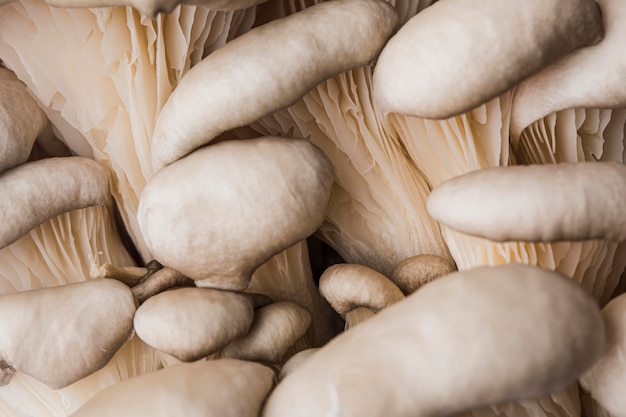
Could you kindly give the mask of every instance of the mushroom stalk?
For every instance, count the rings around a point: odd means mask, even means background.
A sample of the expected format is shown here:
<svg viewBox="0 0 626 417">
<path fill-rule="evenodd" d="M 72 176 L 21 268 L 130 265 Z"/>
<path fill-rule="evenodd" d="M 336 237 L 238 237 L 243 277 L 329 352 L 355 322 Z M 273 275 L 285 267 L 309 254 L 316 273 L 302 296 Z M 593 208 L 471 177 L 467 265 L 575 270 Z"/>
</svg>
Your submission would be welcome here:
<svg viewBox="0 0 626 417">
<path fill-rule="evenodd" d="M 179 272 L 170 268 L 163 268 L 151 274 L 144 280 L 132 288 L 132 291 L 140 305 L 149 298 L 168 289 L 176 287 L 194 287 L 194 282 L 191 278 L 187 277 Z"/>
</svg>

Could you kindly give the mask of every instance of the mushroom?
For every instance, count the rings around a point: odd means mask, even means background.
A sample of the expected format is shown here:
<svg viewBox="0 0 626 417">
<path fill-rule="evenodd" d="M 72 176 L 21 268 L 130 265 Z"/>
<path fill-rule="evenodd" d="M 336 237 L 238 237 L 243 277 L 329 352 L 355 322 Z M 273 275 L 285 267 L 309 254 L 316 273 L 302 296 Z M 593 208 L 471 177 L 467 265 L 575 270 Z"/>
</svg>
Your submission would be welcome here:
<svg viewBox="0 0 626 417">
<path fill-rule="evenodd" d="M 383 0 L 335 0 L 315 5 L 300 12 L 262 25 L 237 38 L 211 54 L 187 73 L 167 101 L 159 114 L 152 139 L 153 170 L 157 171 L 210 141 L 223 132 L 233 128 L 243 126 L 277 110 L 289 106 L 322 81 L 336 74 L 372 62 L 397 25 L 398 17 L 394 9 Z"/>
<path fill-rule="evenodd" d="M 319 287 L 320 292 L 333 308 L 346 322 L 346 328 L 351 327 L 372 316 L 366 310 L 375 313 L 405 298 L 403 294 L 397 286 L 385 276 L 372 269 L 362 265 L 345 263 L 334 265 L 326 269 L 320 278 Z"/>
<path fill-rule="evenodd" d="M 141 196 L 138 213 L 138 221 L 147 245 L 156 259 L 165 266 L 175 269 L 195 280 L 197 286 L 236 290 L 243 290 L 248 286 L 252 273 L 271 257 L 313 233 L 323 221 L 328 203 L 333 177 L 332 169 L 326 157 L 314 146 L 304 140 L 265 137 L 252 140 L 226 141 L 198 150 L 157 173 L 146 186 Z"/>
<path fill-rule="evenodd" d="M 581 384 L 591 395 L 604 408 L 614 417 L 626 417 L 626 399 L 624 395 L 626 388 L 626 364 L 624 359 L 626 355 L 626 294 L 622 294 L 609 302 L 602 310 L 602 314 L 606 331 L 606 347 L 603 355 L 580 379 Z"/>
<path fill-rule="evenodd" d="M 140 305 L 144 303 L 148 298 L 174 287 L 194 287 L 194 281 L 177 271 L 170 268 L 161 268 L 148 276 L 141 282 L 133 287 L 132 291 Z"/>
<path fill-rule="evenodd" d="M 107 174 L 103 167 L 93 160 L 81 157 L 64 157 L 62 158 L 49 158 L 24 164 L 0 174 L 0 188 L 3 197 L 0 201 L 0 248 L 10 245 L 33 228 L 50 219 L 65 212 L 90 206 L 107 204 L 111 201 Z"/>
<path fill-rule="evenodd" d="M 247 334 L 231 342 L 220 351 L 220 358 L 232 358 L 278 364 L 282 362 L 289 349 L 305 334 L 311 323 L 311 316 L 309 311 L 295 303 L 288 301 L 280 301 L 260 308 L 255 311 L 254 320 Z"/>
<path fill-rule="evenodd" d="M 312 356 L 316 352 L 321 348 L 309 348 L 300 351 L 296 353 L 287 360 L 282 366 L 278 376 L 278 383 L 282 380 L 296 369 Z"/>
<path fill-rule="evenodd" d="M 7 383 L 15 370 L 25 373 L 55 389 L 63 388 L 89 375 L 105 366 L 117 351 L 132 336 L 132 322 L 135 311 L 134 297 L 128 287 L 116 280 L 100 279 L 0 296 L 0 380 Z"/>
<path fill-rule="evenodd" d="M 428 284 L 407 298 L 353 329 L 340 335 L 323 347 L 283 380 L 270 395 L 263 412 L 263 417 L 340 415 L 351 416 L 445 416 L 483 405 L 519 399 L 533 399 L 561 390 L 573 382 L 598 359 L 604 349 L 604 328 L 597 302 L 578 285 L 562 275 L 535 267 L 511 264 L 497 267 L 486 267 L 450 274 Z"/>
<path fill-rule="evenodd" d="M 440 0 L 412 18 L 392 37 L 382 51 L 374 71 L 374 99 L 383 113 L 393 112 L 435 119 L 443 119 L 466 112 L 505 92 L 523 79 L 577 48 L 598 42 L 603 36 L 601 13 L 595 2 L 590 0 L 563 1 L 559 0 L 506 1 L 500 0 Z M 514 29 L 514 36 L 505 36 Z"/>
<path fill-rule="evenodd" d="M 406 259 L 396 266 L 388 278 L 399 287 L 405 295 L 409 295 L 424 285 L 436 279 L 456 271 L 455 265 L 447 259 L 436 255 L 428 254 L 421 254 Z"/>
<path fill-rule="evenodd" d="M 149 298 L 137 310 L 134 320 L 134 327 L 137 334 L 144 342 L 156 349 L 171 355 L 182 361 L 194 361 L 217 351 L 235 339 L 247 333 L 253 321 L 253 302 L 248 296 L 228 291 L 223 291 L 205 288 L 181 288 L 167 291 Z"/>
<path fill-rule="evenodd" d="M 563 240 L 576 240 L 599 239 L 622 241 L 626 240 L 626 195 L 622 192 L 626 187 L 626 165 L 614 162 L 591 162 L 587 163 L 500 167 L 475 171 L 452 179 L 435 188 L 428 199 L 428 212 L 437 220 L 458 231 L 496 241 L 516 241 L 549 242 Z"/>
<path fill-rule="evenodd" d="M 71 416 L 76 417 L 94 417 L 105 416 L 128 417 L 202 416 L 209 417 L 257 417 L 263 402 L 274 384 L 274 372 L 269 368 L 260 364 L 230 359 L 215 360 L 175 365 L 159 371 L 143 375 L 113 386 L 98 393 Z"/>
<path fill-rule="evenodd" d="M 560 110 L 576 108 L 622 108 L 626 106 L 626 89 L 620 87 L 624 78 L 626 62 L 619 52 L 626 41 L 626 29 L 622 23 L 626 17 L 626 5 L 619 1 L 597 0 L 601 13 L 605 35 L 601 42 L 595 45 L 579 49 L 565 56 L 521 83 L 515 90 L 513 99 L 510 132 L 515 144 L 524 129 L 535 121 Z"/>
</svg>

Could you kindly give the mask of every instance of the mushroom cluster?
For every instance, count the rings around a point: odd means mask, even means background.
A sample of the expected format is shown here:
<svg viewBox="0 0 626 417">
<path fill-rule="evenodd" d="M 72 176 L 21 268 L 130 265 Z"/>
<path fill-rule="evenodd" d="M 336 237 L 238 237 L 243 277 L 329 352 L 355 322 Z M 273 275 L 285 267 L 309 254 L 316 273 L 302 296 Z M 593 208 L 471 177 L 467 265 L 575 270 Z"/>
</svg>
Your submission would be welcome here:
<svg viewBox="0 0 626 417">
<path fill-rule="evenodd" d="M 605 0 L 188 0 L 0 0 L 0 293 L 0 415 L 8 417 L 131 416 L 447 416 L 566 417 L 626 415 L 625 319 L 626 259 L 626 88 L 621 56 L 623 5 Z"/>
</svg>

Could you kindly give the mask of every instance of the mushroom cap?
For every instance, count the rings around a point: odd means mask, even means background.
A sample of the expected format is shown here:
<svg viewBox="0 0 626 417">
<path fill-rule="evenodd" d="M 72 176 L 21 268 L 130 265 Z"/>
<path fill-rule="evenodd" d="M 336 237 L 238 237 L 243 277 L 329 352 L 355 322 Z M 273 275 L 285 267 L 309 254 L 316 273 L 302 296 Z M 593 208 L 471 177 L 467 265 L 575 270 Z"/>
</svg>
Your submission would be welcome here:
<svg viewBox="0 0 626 417">
<path fill-rule="evenodd" d="M 197 286 L 242 290 L 246 288 L 253 272 L 271 257 L 313 233 L 324 220 L 333 181 L 333 171 L 329 161 L 320 150 L 306 140 L 266 137 L 257 139 L 220 142 L 197 151 L 158 172 L 147 184 L 141 196 L 137 217 L 145 241 L 155 258 L 164 265 L 179 271 L 195 280 Z"/>
<path fill-rule="evenodd" d="M 399 287 L 405 295 L 411 294 L 424 285 L 440 277 L 456 271 L 454 263 L 445 258 L 436 255 L 428 254 L 421 254 L 406 259 L 398 264 L 388 278 Z"/>
<path fill-rule="evenodd" d="M 217 351 L 233 340 L 246 334 L 253 321 L 254 314 L 252 301 L 247 295 L 205 288 L 182 288 L 163 292 L 148 299 L 137 309 L 134 320 L 135 331 L 144 342 L 156 349 L 169 354 L 183 361 L 194 361 Z"/>
<path fill-rule="evenodd" d="M 604 326 L 597 302 L 576 283 L 562 275 L 535 267 L 513 264 L 494 267 L 486 267 L 450 274 L 428 284 L 408 297 L 347 332 L 341 334 L 324 346 L 283 380 L 272 393 L 263 412 L 263 417 L 332 415 L 338 409 L 342 414 L 366 417 L 383 415 L 391 417 L 412 415 L 447 416 L 466 409 L 518 399 L 538 398 L 563 389 L 593 364 L 604 351 Z"/>
<path fill-rule="evenodd" d="M 307 360 L 316 352 L 321 348 L 310 348 L 298 352 L 288 359 L 283 365 L 278 376 L 278 380 L 279 382 L 305 362 Z"/>
<path fill-rule="evenodd" d="M 307 309 L 295 303 L 288 301 L 281 301 L 256 309 L 253 323 L 246 335 L 230 343 L 220 353 L 221 357 L 273 363 L 280 363 L 291 346 L 306 333 L 311 323 L 311 314 Z"/>
<path fill-rule="evenodd" d="M 171 366 L 156 372 L 142 375 L 115 385 L 98 393 L 71 416 L 74 417 L 97 417 L 101 416 L 132 417 L 169 417 L 174 416 L 197 417 L 257 417 L 263 402 L 274 384 L 274 372 L 268 367 L 255 363 L 229 359 L 219 359 Z"/>
<path fill-rule="evenodd" d="M 613 162 L 587 162 L 583 163 L 564 163 L 549 165 L 515 166 L 490 168 L 474 171 L 449 180 L 434 189 L 428 198 L 427 209 L 432 217 L 454 230 L 496 241 L 517 241 L 548 242 L 564 240 L 577 240 L 600 239 L 619 241 L 626 241 L 626 192 L 626 165 Z"/>
<path fill-rule="evenodd" d="M 133 329 L 132 323 L 135 310 L 135 300 L 130 289 L 120 281 L 109 279 L 98 279 L 55 287 L 34 290 L 0 296 L 0 357 L 17 370 L 33 377 L 54 389 L 63 388 L 93 373 L 106 365 L 121 346 L 131 337 Z"/>
<path fill-rule="evenodd" d="M 362 265 L 354 264 L 336 264 L 326 269 L 320 278 L 319 287 L 321 293 L 337 313 L 343 317 L 351 311 L 359 307 L 364 307 L 377 312 L 405 298 L 404 294 L 396 285 L 385 276 L 372 269 Z"/>
</svg>

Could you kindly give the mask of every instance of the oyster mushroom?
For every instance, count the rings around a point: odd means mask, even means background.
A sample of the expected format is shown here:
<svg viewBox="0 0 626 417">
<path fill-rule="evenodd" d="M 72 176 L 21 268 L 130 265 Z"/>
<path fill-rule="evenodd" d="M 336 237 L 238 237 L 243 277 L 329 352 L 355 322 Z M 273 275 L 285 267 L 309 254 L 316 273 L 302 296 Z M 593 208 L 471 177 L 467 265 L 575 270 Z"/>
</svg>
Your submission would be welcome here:
<svg viewBox="0 0 626 417">
<path fill-rule="evenodd" d="M 423 254 L 407 258 L 396 266 L 388 278 L 399 287 L 405 295 L 409 295 L 427 283 L 453 272 L 456 271 L 455 265 L 447 259 L 436 255 L 428 254 Z"/>
</svg>

